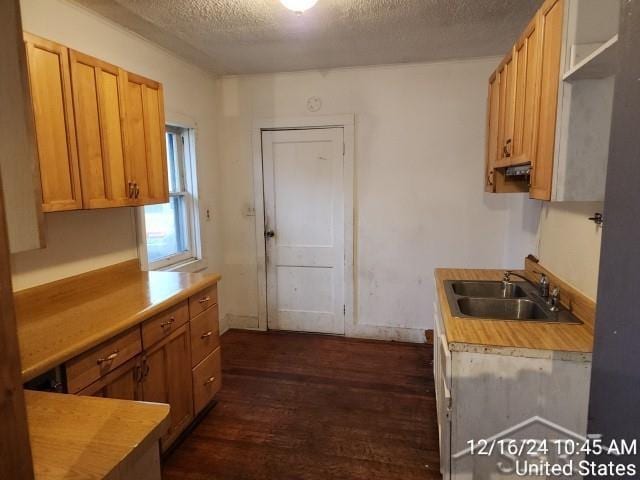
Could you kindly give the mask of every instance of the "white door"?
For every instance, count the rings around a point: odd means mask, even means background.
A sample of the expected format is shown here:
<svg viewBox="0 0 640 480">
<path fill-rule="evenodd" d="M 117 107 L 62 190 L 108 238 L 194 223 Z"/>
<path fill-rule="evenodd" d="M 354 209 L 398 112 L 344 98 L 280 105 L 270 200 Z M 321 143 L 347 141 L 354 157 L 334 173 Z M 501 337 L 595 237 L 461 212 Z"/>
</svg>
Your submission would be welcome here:
<svg viewBox="0 0 640 480">
<path fill-rule="evenodd" d="M 343 128 L 338 128 L 262 131 L 267 283 L 267 305 L 268 327 L 272 329 L 344 334 L 344 179 Z"/>
</svg>

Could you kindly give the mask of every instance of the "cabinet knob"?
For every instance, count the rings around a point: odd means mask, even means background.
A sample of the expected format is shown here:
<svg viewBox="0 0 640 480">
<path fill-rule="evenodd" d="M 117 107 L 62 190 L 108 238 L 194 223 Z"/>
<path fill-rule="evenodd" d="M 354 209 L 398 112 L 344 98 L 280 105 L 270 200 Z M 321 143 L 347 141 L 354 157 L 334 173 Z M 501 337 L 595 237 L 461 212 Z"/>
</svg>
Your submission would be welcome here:
<svg viewBox="0 0 640 480">
<path fill-rule="evenodd" d="M 198 302 L 202 304 L 205 303 L 209 302 L 211 300 L 209 296 L 206 296 L 199 299 Z"/>
<path fill-rule="evenodd" d="M 202 334 L 200 338 L 203 339 L 205 339 L 212 336 L 213 332 L 214 331 L 209 331 L 207 332 Z"/>
<path fill-rule="evenodd" d="M 175 317 L 171 317 L 166 321 L 160 324 L 160 327 L 164 329 L 164 328 L 173 324 L 174 322 L 175 324 Z"/>
<path fill-rule="evenodd" d="M 204 383 L 205 386 L 212 383 L 216 380 L 216 378 L 215 376 L 211 376 L 211 377 L 207 379 Z"/>
</svg>

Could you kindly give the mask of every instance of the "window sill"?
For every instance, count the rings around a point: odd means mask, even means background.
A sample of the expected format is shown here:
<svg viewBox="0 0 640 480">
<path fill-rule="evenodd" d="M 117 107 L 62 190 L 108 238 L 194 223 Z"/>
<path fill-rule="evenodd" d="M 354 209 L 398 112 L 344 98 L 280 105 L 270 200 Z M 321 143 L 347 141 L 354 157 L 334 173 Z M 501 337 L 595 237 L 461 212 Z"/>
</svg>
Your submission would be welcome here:
<svg viewBox="0 0 640 480">
<path fill-rule="evenodd" d="M 187 273 L 194 273 L 202 271 L 208 268 L 208 265 L 206 259 L 191 258 L 187 260 L 158 269 L 157 271 L 181 272 Z"/>
</svg>

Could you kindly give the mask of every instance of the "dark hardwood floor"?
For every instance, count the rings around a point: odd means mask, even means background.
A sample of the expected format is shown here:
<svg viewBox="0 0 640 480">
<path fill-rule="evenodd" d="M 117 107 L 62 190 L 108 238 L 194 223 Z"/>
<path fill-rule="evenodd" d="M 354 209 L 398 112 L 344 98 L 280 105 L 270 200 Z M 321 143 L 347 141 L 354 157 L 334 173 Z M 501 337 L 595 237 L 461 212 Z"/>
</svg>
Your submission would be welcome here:
<svg viewBox="0 0 640 480">
<path fill-rule="evenodd" d="M 403 480 L 441 478 L 439 470 L 436 412 L 430 348 L 425 345 L 359 340 L 328 336 L 290 333 L 229 331 L 222 338 L 223 386 L 218 395 L 219 402 L 176 450 L 166 459 L 163 470 L 165 480 L 242 479 L 270 480 L 306 479 Z"/>
</svg>

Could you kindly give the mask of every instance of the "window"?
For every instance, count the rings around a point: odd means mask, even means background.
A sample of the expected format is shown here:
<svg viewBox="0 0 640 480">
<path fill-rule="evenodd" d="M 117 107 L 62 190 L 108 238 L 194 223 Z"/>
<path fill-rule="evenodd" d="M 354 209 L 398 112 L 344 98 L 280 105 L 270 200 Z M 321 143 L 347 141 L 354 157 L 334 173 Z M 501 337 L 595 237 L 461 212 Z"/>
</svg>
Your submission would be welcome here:
<svg viewBox="0 0 640 480">
<path fill-rule="evenodd" d="M 197 237 L 198 216 L 193 193 L 195 189 L 195 169 L 192 161 L 193 131 L 180 127 L 166 126 L 166 143 L 168 170 L 169 203 L 143 207 L 139 220 L 141 225 L 141 258 L 146 260 L 148 270 L 166 268 L 198 258 L 199 244 Z"/>
</svg>

